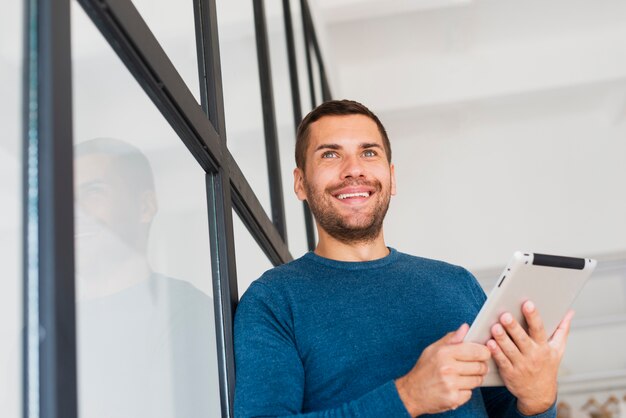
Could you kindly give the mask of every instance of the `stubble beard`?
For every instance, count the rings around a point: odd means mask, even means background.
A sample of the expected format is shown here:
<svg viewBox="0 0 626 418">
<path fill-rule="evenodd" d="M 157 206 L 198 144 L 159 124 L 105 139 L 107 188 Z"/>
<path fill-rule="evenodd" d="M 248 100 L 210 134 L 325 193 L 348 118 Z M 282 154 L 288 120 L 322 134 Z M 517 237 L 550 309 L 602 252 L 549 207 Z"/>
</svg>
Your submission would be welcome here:
<svg viewBox="0 0 626 418">
<path fill-rule="evenodd" d="M 335 187 L 336 190 L 341 188 L 367 185 L 374 188 L 376 203 L 372 211 L 366 214 L 356 212 L 352 215 L 341 215 L 335 209 L 333 200 L 332 191 L 328 190 L 319 191 L 315 190 L 304 180 L 303 184 L 307 195 L 307 202 L 319 226 L 331 236 L 339 241 L 347 244 L 366 243 L 375 240 L 381 232 L 384 219 L 390 203 L 390 185 L 384 192 L 382 185 L 379 181 L 369 182 L 362 180 L 355 180 L 347 181 Z"/>
</svg>

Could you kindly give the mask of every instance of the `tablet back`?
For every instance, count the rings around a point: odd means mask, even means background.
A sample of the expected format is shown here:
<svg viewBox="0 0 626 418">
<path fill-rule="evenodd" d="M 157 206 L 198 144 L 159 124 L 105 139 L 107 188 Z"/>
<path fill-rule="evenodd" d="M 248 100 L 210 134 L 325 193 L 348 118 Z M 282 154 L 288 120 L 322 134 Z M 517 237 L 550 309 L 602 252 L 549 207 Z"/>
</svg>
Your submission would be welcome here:
<svg viewBox="0 0 626 418">
<path fill-rule="evenodd" d="M 484 344 L 491 338 L 491 327 L 498 322 L 501 315 L 509 311 L 522 325 L 527 331 L 527 326 L 521 311 L 521 305 L 529 299 L 534 303 L 543 321 L 547 334 L 552 335 L 597 264 L 595 260 L 530 253 L 516 252 L 497 282 L 470 328 L 465 338 L 466 341 Z M 482 386 L 498 386 L 503 384 L 494 361 L 489 360 L 489 373 L 485 378 Z"/>
</svg>

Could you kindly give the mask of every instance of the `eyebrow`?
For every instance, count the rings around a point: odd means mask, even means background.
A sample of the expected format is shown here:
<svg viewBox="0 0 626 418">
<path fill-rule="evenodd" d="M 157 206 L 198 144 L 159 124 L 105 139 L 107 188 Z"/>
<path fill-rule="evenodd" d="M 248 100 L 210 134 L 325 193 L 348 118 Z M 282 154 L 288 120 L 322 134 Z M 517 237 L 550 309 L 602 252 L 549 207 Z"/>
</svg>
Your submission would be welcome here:
<svg viewBox="0 0 626 418">
<path fill-rule="evenodd" d="M 106 187 L 107 183 L 103 180 L 90 180 L 78 185 L 79 188 L 82 189 L 86 189 L 90 187 L 97 186 L 101 186 L 105 185 Z"/>
<path fill-rule="evenodd" d="M 338 144 L 330 143 L 328 144 L 322 144 L 318 146 L 315 150 L 316 152 L 323 149 L 327 149 L 338 150 L 344 148 Z M 359 145 L 361 149 L 378 148 L 382 150 L 383 149 L 381 145 L 377 143 L 362 143 Z"/>
</svg>

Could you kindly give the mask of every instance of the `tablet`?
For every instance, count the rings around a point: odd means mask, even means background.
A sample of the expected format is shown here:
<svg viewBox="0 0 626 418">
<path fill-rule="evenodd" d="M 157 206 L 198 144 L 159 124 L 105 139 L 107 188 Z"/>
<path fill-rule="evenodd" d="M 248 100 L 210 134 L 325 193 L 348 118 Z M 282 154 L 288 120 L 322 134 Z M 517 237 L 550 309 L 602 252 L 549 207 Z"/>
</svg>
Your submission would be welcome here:
<svg viewBox="0 0 626 418">
<path fill-rule="evenodd" d="M 505 312 L 510 312 L 519 323 L 527 330 L 527 326 L 520 308 L 525 301 L 530 300 L 534 303 L 543 321 L 547 334 L 552 335 L 565 315 L 597 264 L 596 260 L 522 252 L 516 252 L 510 262 L 503 271 L 471 326 L 464 341 L 485 344 L 491 337 L 491 327 L 499 321 L 499 317 Z M 503 386 L 494 361 L 489 359 L 489 372 L 485 377 L 482 386 Z"/>
</svg>

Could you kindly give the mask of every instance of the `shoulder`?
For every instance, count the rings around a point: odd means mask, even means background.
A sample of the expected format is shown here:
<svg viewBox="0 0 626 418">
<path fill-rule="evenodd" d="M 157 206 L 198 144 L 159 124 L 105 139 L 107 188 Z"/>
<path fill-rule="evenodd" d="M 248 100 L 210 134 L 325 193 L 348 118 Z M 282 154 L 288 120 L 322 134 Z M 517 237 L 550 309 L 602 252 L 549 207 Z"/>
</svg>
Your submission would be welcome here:
<svg viewBox="0 0 626 418">
<path fill-rule="evenodd" d="M 460 266 L 449 263 L 444 261 L 416 256 L 400 252 L 398 252 L 398 265 L 405 268 L 410 268 L 422 272 L 432 272 L 440 275 L 443 274 L 451 275 L 460 277 L 473 278 L 470 272 L 466 269 Z"/>
<path fill-rule="evenodd" d="M 462 291 L 469 292 L 478 303 L 482 304 L 484 300 L 484 292 L 473 274 L 465 268 L 461 266 L 438 260 L 415 256 L 398 252 L 398 263 L 401 268 L 411 271 L 422 278 L 427 278 L 435 281 L 438 285 L 443 286 L 448 285 Z"/>
<path fill-rule="evenodd" d="M 247 295 L 263 294 L 267 297 L 270 294 L 277 293 L 279 294 L 288 293 L 292 290 L 296 290 L 301 287 L 312 278 L 315 277 L 315 265 L 306 261 L 305 256 L 299 258 L 265 271 L 259 278 L 252 282 L 251 286 L 245 292 L 242 299 Z"/>
<path fill-rule="evenodd" d="M 249 310 L 268 309 L 274 311 L 283 309 L 290 304 L 289 300 L 293 294 L 298 292 L 298 289 L 303 287 L 303 280 L 313 276 L 312 268 L 302 257 L 266 271 L 259 278 L 254 281 L 241 297 L 237 311 L 244 310 Z"/>
<path fill-rule="evenodd" d="M 159 290 L 162 294 L 166 295 L 173 302 L 187 306 L 191 303 L 193 305 L 208 306 L 212 306 L 212 298 L 187 281 L 175 278 L 169 277 L 159 273 L 153 273 L 150 279 L 149 285 Z"/>
<path fill-rule="evenodd" d="M 213 301 L 212 297 L 208 295 L 187 281 L 166 276 L 155 272 L 150 279 L 149 285 L 151 289 L 150 293 L 157 296 L 159 304 L 164 307 L 166 306 L 172 321 L 179 321 L 197 325 L 203 323 L 204 319 L 207 315 L 213 315 Z"/>
</svg>

